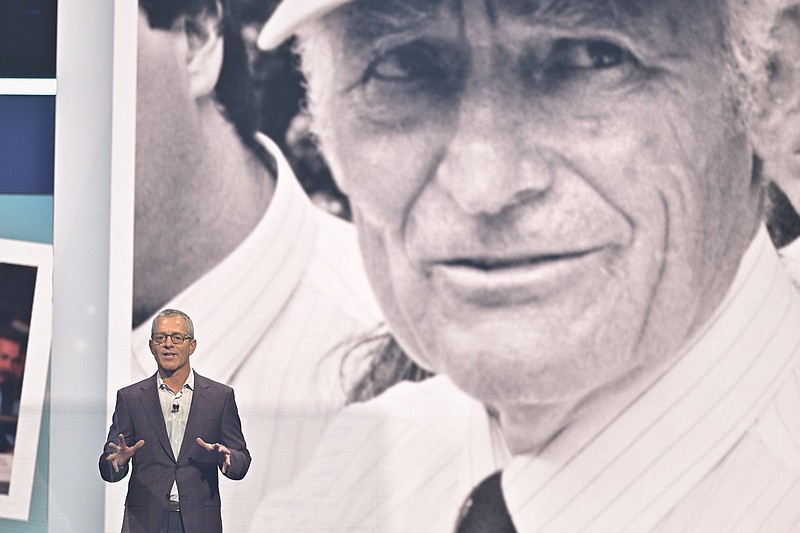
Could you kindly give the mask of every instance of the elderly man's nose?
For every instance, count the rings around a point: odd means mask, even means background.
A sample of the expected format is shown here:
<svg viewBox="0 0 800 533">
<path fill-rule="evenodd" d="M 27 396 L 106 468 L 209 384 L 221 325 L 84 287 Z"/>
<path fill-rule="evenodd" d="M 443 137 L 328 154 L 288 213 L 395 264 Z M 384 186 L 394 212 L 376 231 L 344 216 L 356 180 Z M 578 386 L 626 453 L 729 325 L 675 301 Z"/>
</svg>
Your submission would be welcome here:
<svg viewBox="0 0 800 533">
<path fill-rule="evenodd" d="M 553 168 L 545 153 L 533 147 L 529 147 L 517 136 L 523 134 L 511 130 L 511 124 L 498 123 L 497 117 L 490 114 L 482 118 L 476 116 L 461 122 L 458 131 L 449 144 L 437 170 L 437 181 L 463 210 L 474 215 L 495 215 L 506 209 L 526 202 L 545 194 L 553 182 Z"/>
</svg>

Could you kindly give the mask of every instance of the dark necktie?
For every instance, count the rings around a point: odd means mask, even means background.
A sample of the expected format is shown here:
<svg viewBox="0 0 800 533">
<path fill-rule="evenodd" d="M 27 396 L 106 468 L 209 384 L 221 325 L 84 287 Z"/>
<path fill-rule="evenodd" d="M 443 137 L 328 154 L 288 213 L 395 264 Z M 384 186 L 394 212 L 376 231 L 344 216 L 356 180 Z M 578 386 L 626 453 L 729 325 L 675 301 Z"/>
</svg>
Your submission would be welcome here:
<svg viewBox="0 0 800 533">
<path fill-rule="evenodd" d="M 501 471 L 498 471 L 485 479 L 474 489 L 462 506 L 454 533 L 517 533 L 512 521 L 502 494 L 501 481 Z"/>
</svg>

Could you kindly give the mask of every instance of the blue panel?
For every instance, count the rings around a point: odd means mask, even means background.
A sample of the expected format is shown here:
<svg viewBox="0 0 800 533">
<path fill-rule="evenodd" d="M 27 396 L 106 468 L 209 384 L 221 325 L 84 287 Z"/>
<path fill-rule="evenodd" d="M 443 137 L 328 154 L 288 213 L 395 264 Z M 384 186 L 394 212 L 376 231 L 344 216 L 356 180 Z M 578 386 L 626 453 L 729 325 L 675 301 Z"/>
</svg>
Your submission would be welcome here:
<svg viewBox="0 0 800 533">
<path fill-rule="evenodd" d="M 52 244 L 53 238 L 53 195 L 0 195 L 0 237 L 11 239 Z"/>
<path fill-rule="evenodd" d="M 55 96 L 0 96 L 0 193 L 53 194 L 55 106 Z"/>
</svg>

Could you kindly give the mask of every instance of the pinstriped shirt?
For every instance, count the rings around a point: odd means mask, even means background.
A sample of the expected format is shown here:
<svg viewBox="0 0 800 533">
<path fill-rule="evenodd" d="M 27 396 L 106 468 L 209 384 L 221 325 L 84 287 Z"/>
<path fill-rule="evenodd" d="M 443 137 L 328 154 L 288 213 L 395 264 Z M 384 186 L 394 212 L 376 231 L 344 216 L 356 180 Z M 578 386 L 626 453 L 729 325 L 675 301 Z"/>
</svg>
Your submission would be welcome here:
<svg viewBox="0 0 800 533">
<path fill-rule="evenodd" d="M 679 361 L 642 396 L 619 411 L 601 414 L 592 426 L 586 424 L 564 434 L 538 457 L 516 457 L 504 472 L 503 487 L 512 516 L 528 531 L 568 533 L 574 531 L 662 531 L 779 532 L 800 530 L 800 420 L 798 389 L 798 355 L 800 351 L 800 305 L 795 289 L 784 272 L 766 235 L 761 232 L 742 262 L 740 272 L 718 312 L 688 346 Z"/>
<path fill-rule="evenodd" d="M 253 459 L 247 478 L 235 483 L 220 483 L 224 529 L 237 532 L 246 531 L 251 510 L 268 492 L 289 482 L 309 459 L 327 423 L 344 404 L 339 345 L 373 331 L 380 321 L 380 313 L 369 288 L 352 226 L 317 209 L 309 201 L 277 147 L 267 137 L 258 138 L 276 159 L 278 168 L 275 193 L 262 220 L 244 242 L 220 264 L 164 306 L 184 310 L 202 330 L 197 351 L 191 356 L 192 366 L 211 378 L 235 387 L 239 412 Z M 151 322 L 146 320 L 133 334 L 133 378 L 151 375 L 153 360 L 147 342 Z"/>
<path fill-rule="evenodd" d="M 645 391 L 563 431 L 538 455 L 510 457 L 497 438 L 496 424 L 483 407 L 441 376 L 420 384 L 400 384 L 375 401 L 345 409 L 331 426 L 313 464 L 291 489 L 271 498 L 257 510 L 253 523 L 273 531 L 409 531 L 452 532 L 459 508 L 471 489 L 489 474 L 501 468 L 504 495 L 516 528 L 522 533 L 554 532 L 769 533 L 800 532 L 800 307 L 797 294 L 766 235 L 761 230 L 746 253 L 734 283 L 717 312 L 686 346 L 678 361 Z"/>
</svg>

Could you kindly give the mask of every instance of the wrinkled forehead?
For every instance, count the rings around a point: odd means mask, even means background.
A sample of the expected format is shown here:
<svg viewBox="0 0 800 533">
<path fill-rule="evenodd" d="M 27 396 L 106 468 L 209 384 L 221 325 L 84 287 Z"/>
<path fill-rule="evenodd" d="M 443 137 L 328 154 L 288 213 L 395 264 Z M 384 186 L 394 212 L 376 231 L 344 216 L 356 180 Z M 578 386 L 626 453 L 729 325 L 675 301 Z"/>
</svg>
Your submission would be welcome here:
<svg viewBox="0 0 800 533">
<path fill-rule="evenodd" d="M 347 3 L 352 18 L 378 22 L 397 22 L 398 24 L 420 22 L 441 17 L 462 18 L 465 12 L 482 13 L 492 22 L 496 22 L 503 18 L 510 18 L 526 20 L 531 22 L 544 21 L 557 21 L 563 23 L 584 23 L 597 20 L 609 20 L 625 18 L 640 18 L 648 11 L 647 4 L 655 3 L 648 0 L 435 0 L 431 1 L 419 0 L 355 0 Z"/>
<path fill-rule="evenodd" d="M 474 13 L 480 11 L 492 23 L 498 24 L 503 19 L 539 26 L 547 25 L 568 28 L 581 26 L 619 29 L 623 28 L 644 38 L 653 29 L 653 21 L 677 36 L 690 29 L 686 26 L 703 27 L 706 32 L 713 26 L 719 28 L 722 0 L 713 0 L 698 3 L 687 0 L 425 0 L 284 0 L 272 18 L 268 21 L 259 37 L 259 46 L 264 49 L 274 48 L 309 21 L 320 18 L 335 11 L 343 16 L 334 18 L 347 24 L 348 34 L 355 32 L 366 38 L 407 30 L 416 26 L 433 24 L 442 19 L 463 19 L 465 12 Z"/>
</svg>

